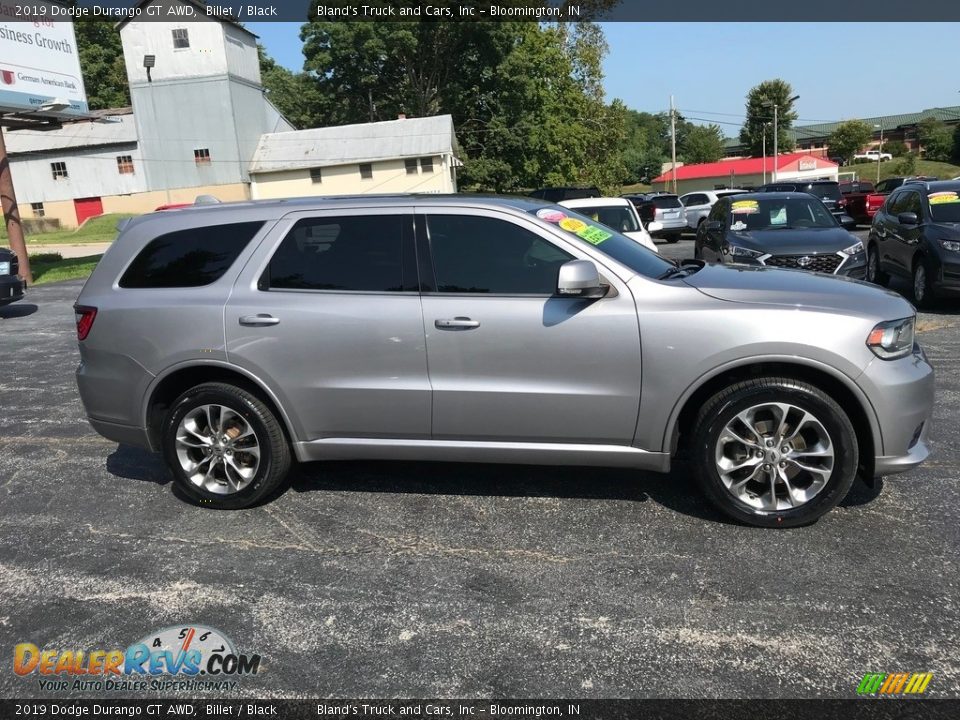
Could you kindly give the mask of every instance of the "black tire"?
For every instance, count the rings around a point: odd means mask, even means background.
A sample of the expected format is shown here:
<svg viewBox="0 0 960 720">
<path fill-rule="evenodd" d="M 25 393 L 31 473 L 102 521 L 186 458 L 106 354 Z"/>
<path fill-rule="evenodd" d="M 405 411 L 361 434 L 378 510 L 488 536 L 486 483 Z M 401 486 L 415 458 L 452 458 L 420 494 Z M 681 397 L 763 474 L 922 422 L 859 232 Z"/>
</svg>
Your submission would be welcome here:
<svg viewBox="0 0 960 720">
<path fill-rule="evenodd" d="M 257 396 L 246 390 L 230 384 L 211 382 L 196 386 L 183 393 L 172 405 L 163 424 L 161 436 L 163 455 L 178 487 L 187 496 L 202 506 L 220 509 L 238 509 L 255 505 L 277 490 L 288 474 L 291 464 L 291 451 L 283 428 L 268 406 Z M 260 449 L 259 465 L 249 483 L 237 491 L 226 494 L 212 492 L 191 482 L 178 457 L 176 442 L 178 428 L 185 415 L 203 405 L 220 405 L 228 408 L 240 416 L 254 432 Z"/>
<path fill-rule="evenodd" d="M 681 239 L 682 234 L 673 234 L 665 236 L 666 241 L 671 244 L 676 243 Z"/>
<path fill-rule="evenodd" d="M 833 399 L 812 385 L 795 379 L 780 377 L 763 377 L 736 383 L 715 394 L 702 406 L 694 425 L 691 457 L 697 469 L 696 477 L 704 493 L 714 505 L 731 518 L 752 526 L 786 528 L 809 524 L 821 517 L 846 496 L 856 476 L 859 457 L 859 449 L 855 430 L 846 413 Z M 834 452 L 834 463 L 831 474 L 819 492 L 802 504 L 786 509 L 760 509 L 740 500 L 724 484 L 718 471 L 715 450 L 725 427 L 737 414 L 755 406 L 773 402 L 790 404 L 814 415 L 829 435 Z"/>
<path fill-rule="evenodd" d="M 917 257 L 914 261 L 912 276 L 912 285 L 914 301 L 915 306 L 919 309 L 929 309 L 932 305 L 934 301 L 934 289 L 931 282 L 929 270 L 922 257 Z"/>
<path fill-rule="evenodd" d="M 865 279 L 869 282 L 882 286 L 886 286 L 889 281 L 889 275 L 880 269 L 880 263 L 879 252 L 875 245 L 871 244 L 868 248 L 866 275 Z"/>
</svg>

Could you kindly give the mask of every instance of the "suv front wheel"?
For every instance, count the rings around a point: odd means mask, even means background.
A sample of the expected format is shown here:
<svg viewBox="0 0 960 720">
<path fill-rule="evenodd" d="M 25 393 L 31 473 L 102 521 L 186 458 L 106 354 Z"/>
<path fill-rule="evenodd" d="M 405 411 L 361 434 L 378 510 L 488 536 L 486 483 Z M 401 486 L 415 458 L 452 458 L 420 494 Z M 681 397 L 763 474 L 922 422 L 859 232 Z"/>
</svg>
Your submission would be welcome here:
<svg viewBox="0 0 960 720">
<path fill-rule="evenodd" d="M 290 450 L 280 423 L 264 402 L 247 390 L 225 383 L 206 383 L 194 387 L 184 393 L 175 401 L 163 425 L 162 438 L 164 456 L 178 486 L 188 496 L 200 504 L 221 509 L 237 509 L 254 505 L 272 493 L 286 477 L 291 463 Z"/>
<path fill-rule="evenodd" d="M 859 454 L 856 433 L 847 415 L 835 401 L 811 384 L 789 378 L 767 377 L 737 383 L 717 393 L 703 405 L 695 424 L 693 458 L 698 470 L 698 480 L 708 498 L 726 514 L 742 522 L 763 527 L 793 527 L 811 523 L 833 508 L 848 492 L 856 475 Z"/>
</svg>

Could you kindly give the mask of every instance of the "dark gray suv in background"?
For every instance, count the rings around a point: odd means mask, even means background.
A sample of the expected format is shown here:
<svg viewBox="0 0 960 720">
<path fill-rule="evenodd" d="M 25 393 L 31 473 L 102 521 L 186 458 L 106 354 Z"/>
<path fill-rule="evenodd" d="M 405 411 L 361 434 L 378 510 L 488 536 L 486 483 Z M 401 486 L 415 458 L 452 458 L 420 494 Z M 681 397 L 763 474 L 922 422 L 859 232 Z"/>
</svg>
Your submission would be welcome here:
<svg viewBox="0 0 960 720">
<path fill-rule="evenodd" d="M 750 524 L 783 528 L 813 521 L 843 499 L 858 472 L 870 476 L 906 470 L 925 460 L 934 389 L 933 371 L 914 339 L 914 309 L 900 296 L 866 284 L 796 271 L 670 262 L 617 232 L 567 208 L 527 199 L 427 195 L 294 200 L 215 205 L 147 215 L 129 223 L 101 260 L 75 305 L 81 360 L 76 379 L 92 426 L 107 438 L 162 452 L 177 484 L 192 498 L 212 507 L 241 508 L 264 500 L 279 487 L 293 460 L 390 459 L 612 466 L 666 472 L 680 451 L 690 457 L 702 490 L 726 514 Z"/>
</svg>

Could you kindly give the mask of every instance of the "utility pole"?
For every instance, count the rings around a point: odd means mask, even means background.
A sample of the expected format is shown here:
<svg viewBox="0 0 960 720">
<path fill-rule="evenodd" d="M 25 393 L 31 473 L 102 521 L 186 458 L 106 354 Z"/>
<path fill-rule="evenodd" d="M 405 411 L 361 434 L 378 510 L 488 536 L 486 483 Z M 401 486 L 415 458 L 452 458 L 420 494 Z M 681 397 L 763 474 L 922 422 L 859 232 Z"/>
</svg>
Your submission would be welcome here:
<svg viewBox="0 0 960 720">
<path fill-rule="evenodd" d="M 0 200 L 9 242 L 10 248 L 17 256 L 19 265 L 19 274 L 30 286 L 33 282 L 33 278 L 26 249 L 21 221 L 14 188 L 10 164 L 6 149 L 2 124 L 0 124 Z"/>
<path fill-rule="evenodd" d="M 763 180 L 763 184 L 765 185 L 767 181 L 766 147 L 766 137 L 765 133 L 766 127 L 769 123 L 764 123 L 762 129 L 762 148 L 763 166 L 762 170 Z"/>
<path fill-rule="evenodd" d="M 671 162 L 672 186 L 673 193 L 677 195 L 676 161 L 676 128 L 675 119 L 676 115 L 674 107 L 674 98 L 672 94 L 670 97 L 670 110 L 671 132 L 671 152 L 672 158 Z"/>
<path fill-rule="evenodd" d="M 774 149 L 773 153 L 774 157 L 773 161 L 772 178 L 773 183 L 777 181 L 778 157 L 778 104 L 773 104 L 774 116 Z"/>
</svg>

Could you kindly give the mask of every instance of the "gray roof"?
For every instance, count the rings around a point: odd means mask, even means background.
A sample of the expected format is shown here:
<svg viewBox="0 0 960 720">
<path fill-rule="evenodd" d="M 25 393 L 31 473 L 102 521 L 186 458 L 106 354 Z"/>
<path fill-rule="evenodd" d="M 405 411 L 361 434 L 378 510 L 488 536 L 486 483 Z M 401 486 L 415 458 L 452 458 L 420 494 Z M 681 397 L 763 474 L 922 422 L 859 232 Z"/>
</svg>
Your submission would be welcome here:
<svg viewBox="0 0 960 720">
<path fill-rule="evenodd" d="M 128 107 L 105 110 L 93 111 L 97 119 L 63 123 L 59 128 L 42 130 L 36 129 L 9 130 L 4 134 L 8 152 L 12 155 L 20 153 L 53 151 L 110 145 L 137 143 L 137 131 L 132 110 Z"/>
<path fill-rule="evenodd" d="M 372 123 L 310 129 L 278 133 L 270 133 L 262 135 L 250 165 L 250 173 L 258 173 L 332 166 L 382 160 L 456 153 L 458 148 L 451 115 L 432 116 Z"/>
</svg>

